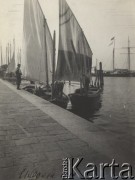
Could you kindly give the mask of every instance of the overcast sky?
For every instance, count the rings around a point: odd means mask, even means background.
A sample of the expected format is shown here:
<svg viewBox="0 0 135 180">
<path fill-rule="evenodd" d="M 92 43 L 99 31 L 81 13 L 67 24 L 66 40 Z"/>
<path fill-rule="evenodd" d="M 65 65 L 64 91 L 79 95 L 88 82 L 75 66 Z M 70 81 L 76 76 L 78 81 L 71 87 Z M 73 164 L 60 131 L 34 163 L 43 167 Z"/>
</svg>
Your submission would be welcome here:
<svg viewBox="0 0 135 180">
<path fill-rule="evenodd" d="M 120 49 L 123 47 L 127 46 L 128 35 L 130 39 L 130 44 L 135 47 L 135 0 L 66 0 L 74 13 L 84 32 L 88 41 L 93 52 L 93 66 L 97 59 L 103 62 L 104 69 L 112 69 L 112 50 L 113 46 L 108 46 L 111 38 L 115 36 L 116 40 L 116 53 L 115 68 L 127 68 L 127 55 L 122 53 L 127 53 L 127 49 Z M 0 15 L 0 42 L 3 48 L 3 55 L 4 55 L 6 43 L 10 42 L 12 43 L 14 36 L 16 40 L 16 47 L 21 47 L 22 38 L 23 16 L 23 6 L 24 0 L 0 0 L 0 8 L 1 6 Z M 53 30 L 56 30 L 58 40 L 58 0 L 39 0 L 42 8 L 45 14 L 51 33 L 53 33 Z M 133 53 L 131 56 L 131 69 L 135 69 L 135 56 Z M 131 52 L 135 52 L 135 49 L 132 49 Z"/>
</svg>

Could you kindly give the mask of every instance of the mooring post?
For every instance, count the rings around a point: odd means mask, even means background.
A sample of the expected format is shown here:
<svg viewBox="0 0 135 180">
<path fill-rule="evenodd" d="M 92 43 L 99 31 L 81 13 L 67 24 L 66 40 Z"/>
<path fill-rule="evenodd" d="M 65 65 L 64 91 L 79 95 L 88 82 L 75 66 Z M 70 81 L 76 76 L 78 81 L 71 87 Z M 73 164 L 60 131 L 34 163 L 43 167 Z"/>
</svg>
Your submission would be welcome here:
<svg viewBox="0 0 135 180">
<path fill-rule="evenodd" d="M 100 82 L 100 87 L 103 87 L 104 83 L 103 73 L 102 66 L 102 62 L 99 63 L 100 72 L 99 70 Z"/>
</svg>

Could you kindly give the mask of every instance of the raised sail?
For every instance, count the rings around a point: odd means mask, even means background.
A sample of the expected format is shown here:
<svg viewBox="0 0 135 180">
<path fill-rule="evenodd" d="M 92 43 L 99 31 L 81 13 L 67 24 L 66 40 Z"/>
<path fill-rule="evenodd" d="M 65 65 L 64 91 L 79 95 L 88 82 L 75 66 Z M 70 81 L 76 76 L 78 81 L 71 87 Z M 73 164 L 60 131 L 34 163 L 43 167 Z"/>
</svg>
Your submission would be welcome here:
<svg viewBox="0 0 135 180">
<path fill-rule="evenodd" d="M 87 41 L 85 36 L 80 26 L 70 8 L 66 2 L 65 0 L 60 0 L 59 19 L 59 46 L 58 57 L 57 68 L 56 73 L 57 79 L 71 80 L 76 81 L 80 81 L 80 76 L 81 78 L 82 74 L 86 74 L 90 73 L 91 66 L 92 62 L 92 52 Z"/>
<path fill-rule="evenodd" d="M 51 70 L 52 65 L 53 43 L 51 35 L 46 21 L 38 1 L 36 0 L 25 0 L 24 5 L 24 29 L 23 36 L 24 34 L 23 41 L 23 54 L 22 52 L 23 57 L 22 64 L 22 68 L 23 74 L 27 79 L 41 82 L 46 83 L 47 81 L 51 81 L 51 77 L 52 77 L 51 73 L 52 69 Z"/>
</svg>

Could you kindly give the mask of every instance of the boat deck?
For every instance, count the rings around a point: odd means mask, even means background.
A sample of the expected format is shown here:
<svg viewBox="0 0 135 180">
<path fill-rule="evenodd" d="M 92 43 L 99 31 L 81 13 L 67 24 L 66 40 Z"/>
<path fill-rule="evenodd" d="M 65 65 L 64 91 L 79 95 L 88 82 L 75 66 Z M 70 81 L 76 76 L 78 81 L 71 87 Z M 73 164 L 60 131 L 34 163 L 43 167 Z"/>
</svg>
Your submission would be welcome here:
<svg viewBox="0 0 135 180">
<path fill-rule="evenodd" d="M 117 162 L 130 162 L 135 159 L 129 147 L 128 149 L 128 143 L 126 139 L 119 139 L 116 135 L 98 128 L 97 126 L 53 104 L 34 95 L 22 90 L 16 90 L 16 87 L 5 81 L 0 80 L 0 180 L 8 180 L 29 179 L 24 177 L 27 171 L 30 174 L 34 174 L 36 171 L 42 175 L 38 179 L 48 180 L 49 179 L 60 180 L 62 172 L 62 158 L 72 157 L 75 158 L 80 157 L 84 158 L 83 164 L 80 168 L 81 170 L 86 169 L 86 163 L 91 162 L 97 164 L 103 162 L 111 163 L 111 162 L 114 157 Z M 78 179 L 76 176 L 74 179 Z"/>
</svg>

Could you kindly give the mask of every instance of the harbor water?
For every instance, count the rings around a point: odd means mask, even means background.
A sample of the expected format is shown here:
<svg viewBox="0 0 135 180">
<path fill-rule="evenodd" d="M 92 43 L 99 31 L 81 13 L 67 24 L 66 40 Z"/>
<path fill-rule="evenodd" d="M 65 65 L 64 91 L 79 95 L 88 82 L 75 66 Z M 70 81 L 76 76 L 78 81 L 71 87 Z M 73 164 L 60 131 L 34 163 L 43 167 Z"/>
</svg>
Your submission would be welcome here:
<svg viewBox="0 0 135 180">
<path fill-rule="evenodd" d="M 105 77 L 104 83 L 104 89 L 102 94 L 100 100 L 93 105 L 93 107 L 89 107 L 79 110 L 81 109 L 77 110 L 72 109 L 71 105 L 69 103 L 68 108 L 69 110 L 74 113 L 97 125 L 101 128 L 105 130 L 109 131 L 113 133 L 123 133 L 123 134 L 128 132 L 130 133 L 134 132 L 135 126 L 135 78 L 133 77 L 127 77 L 122 78 L 118 77 L 117 78 L 111 77 Z M 66 94 L 74 92 L 75 89 L 79 87 L 79 84 L 73 84 L 69 85 L 67 83 L 64 90 Z"/>
</svg>

